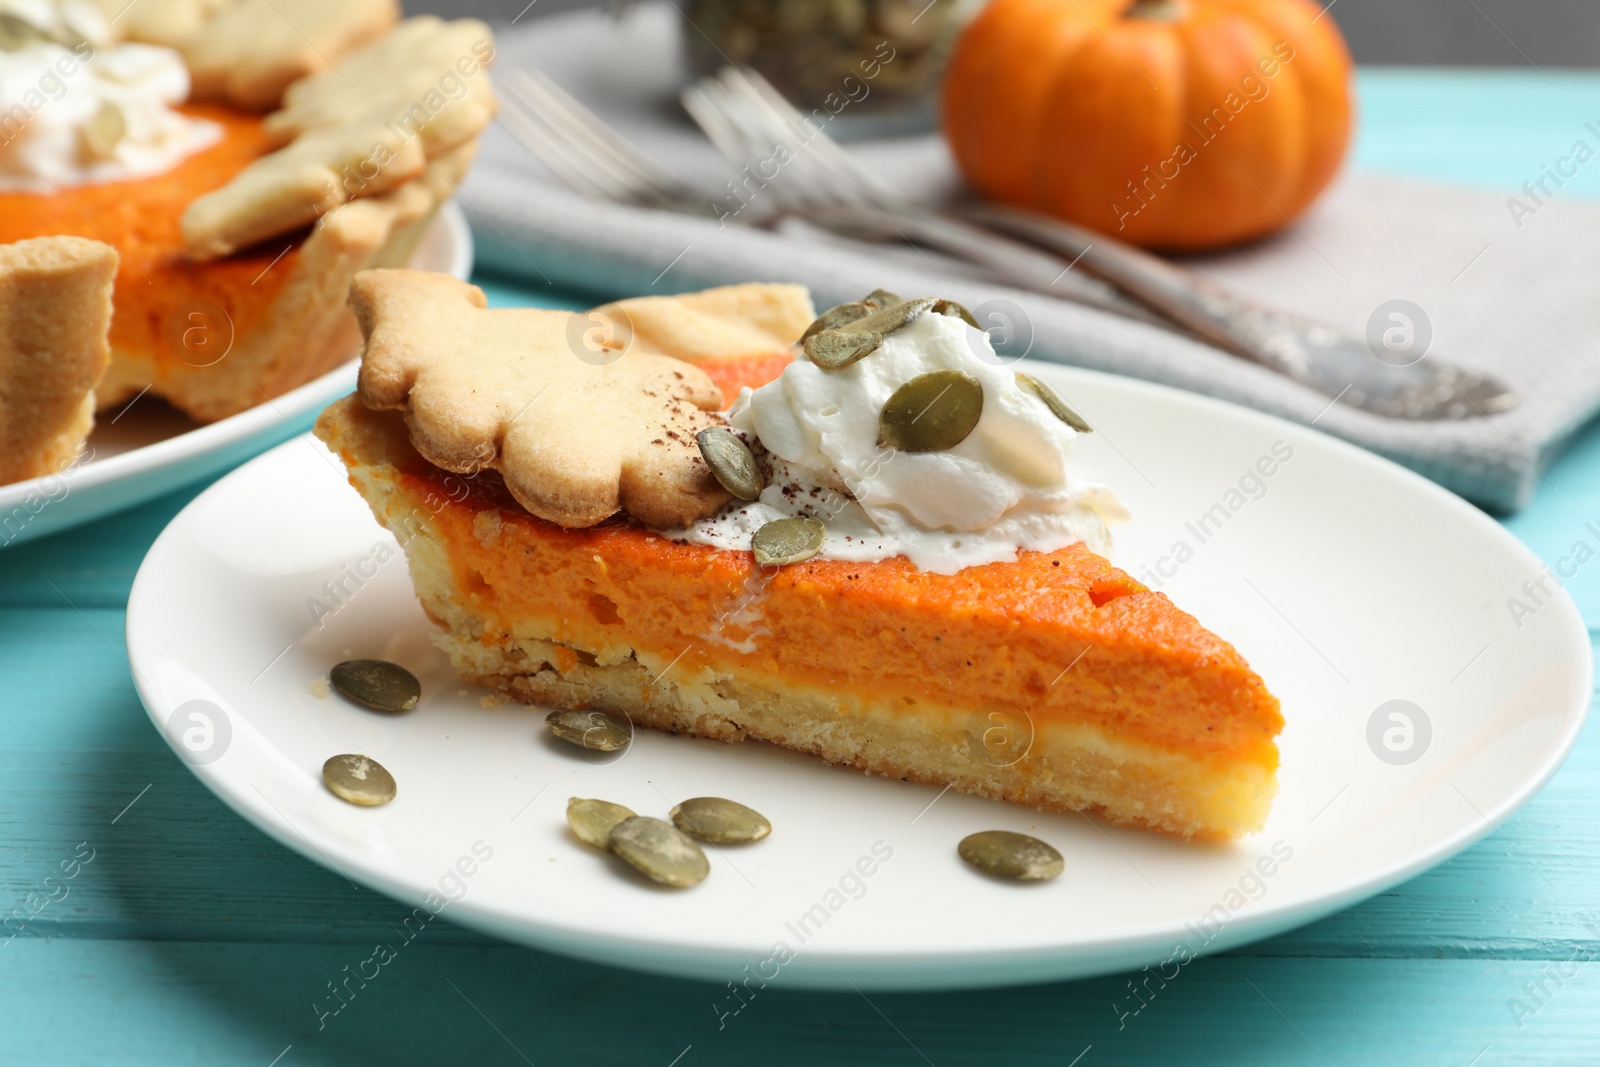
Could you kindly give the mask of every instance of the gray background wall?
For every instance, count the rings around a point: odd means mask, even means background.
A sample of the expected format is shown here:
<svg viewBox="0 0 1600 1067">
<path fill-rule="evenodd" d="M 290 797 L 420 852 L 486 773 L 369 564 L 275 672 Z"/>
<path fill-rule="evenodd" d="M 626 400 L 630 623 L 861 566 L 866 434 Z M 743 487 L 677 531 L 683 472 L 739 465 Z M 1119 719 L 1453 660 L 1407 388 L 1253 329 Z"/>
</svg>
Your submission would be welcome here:
<svg viewBox="0 0 1600 1067">
<path fill-rule="evenodd" d="M 1600 67 L 1600 0 L 1334 0 L 1331 13 L 1348 37 L 1358 62 L 1389 64 L 1441 64 L 1558 67 Z M 502 23 L 517 17 L 529 0 L 402 0 L 407 12 L 470 15 Z M 602 0 L 535 0 L 521 16 L 522 20 L 583 6 L 594 6 Z"/>
</svg>

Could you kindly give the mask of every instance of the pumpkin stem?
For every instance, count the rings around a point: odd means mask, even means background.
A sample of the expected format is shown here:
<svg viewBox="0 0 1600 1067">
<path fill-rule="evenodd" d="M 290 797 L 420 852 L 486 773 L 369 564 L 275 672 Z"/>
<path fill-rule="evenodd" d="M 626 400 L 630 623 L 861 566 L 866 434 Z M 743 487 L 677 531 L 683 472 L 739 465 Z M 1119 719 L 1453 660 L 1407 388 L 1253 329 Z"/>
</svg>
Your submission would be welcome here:
<svg viewBox="0 0 1600 1067">
<path fill-rule="evenodd" d="M 1182 15 L 1182 9 L 1177 0 L 1136 0 L 1125 12 L 1123 17 L 1146 19 L 1160 21 L 1177 21 Z"/>
</svg>

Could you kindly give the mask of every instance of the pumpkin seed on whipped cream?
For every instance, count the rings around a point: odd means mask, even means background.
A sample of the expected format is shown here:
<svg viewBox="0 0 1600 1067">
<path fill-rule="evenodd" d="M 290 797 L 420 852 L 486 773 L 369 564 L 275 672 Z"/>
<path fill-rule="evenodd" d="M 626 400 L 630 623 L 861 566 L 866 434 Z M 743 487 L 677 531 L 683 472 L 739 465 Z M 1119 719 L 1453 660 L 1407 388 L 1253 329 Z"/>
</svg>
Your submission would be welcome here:
<svg viewBox="0 0 1600 1067">
<path fill-rule="evenodd" d="M 954 306 L 906 300 L 908 317 L 888 308 L 855 318 L 824 312 L 824 328 L 794 348 L 795 359 L 774 382 L 741 392 L 728 414 L 729 429 L 750 445 L 764 468 L 766 484 L 755 501 L 731 501 L 717 515 L 666 536 L 728 550 L 750 550 L 754 534 L 770 523 L 792 518 L 820 519 L 827 529 L 816 558 L 869 563 L 901 554 L 921 570 L 949 574 L 973 565 L 1014 560 L 1019 549 L 1053 551 L 1079 541 L 1103 556 L 1110 547 L 1109 525 L 1127 520 L 1127 512 L 1108 487 L 1075 476 L 1069 469 L 1070 450 L 1079 432 L 996 356 L 985 332 L 970 325 Z M 918 412 L 905 412 L 907 383 L 949 378 L 973 393 L 963 399 L 962 434 L 923 434 Z M 894 319 L 874 349 L 848 362 L 813 360 L 807 353 L 825 332 L 846 331 L 879 318 Z M 893 432 L 883 434 L 886 407 Z"/>
</svg>

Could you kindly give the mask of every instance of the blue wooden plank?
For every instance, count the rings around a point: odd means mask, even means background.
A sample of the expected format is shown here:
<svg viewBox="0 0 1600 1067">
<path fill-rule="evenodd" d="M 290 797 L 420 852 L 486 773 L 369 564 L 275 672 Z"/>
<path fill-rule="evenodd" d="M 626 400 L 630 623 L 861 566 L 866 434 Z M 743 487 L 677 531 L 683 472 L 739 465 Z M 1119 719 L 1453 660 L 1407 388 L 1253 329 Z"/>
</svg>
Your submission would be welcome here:
<svg viewBox="0 0 1600 1067">
<path fill-rule="evenodd" d="M 1542 176 L 1542 165 L 1554 166 L 1580 138 L 1598 155 L 1560 188 L 1548 187 L 1559 196 L 1600 196 L 1600 134 L 1586 127 L 1592 121 L 1600 130 L 1600 79 L 1590 72 L 1497 70 L 1420 70 L 1400 68 L 1365 68 L 1358 73 L 1360 111 L 1352 161 L 1356 167 L 1513 191 Z"/>
<path fill-rule="evenodd" d="M 1590 553 L 1600 551 L 1600 539 L 1593 530 L 1600 529 L 1600 423 L 1596 423 L 1569 445 L 1567 451 L 1547 472 L 1532 508 L 1505 521 L 1506 526 L 1552 567 L 1567 557 L 1561 571 L 1572 572 L 1566 579 L 1553 570 L 1553 579 L 1563 585 L 1579 607 L 1592 633 L 1600 628 L 1600 562 L 1590 562 L 1573 570 L 1573 562 L 1581 555 L 1577 545 L 1581 542 Z"/>
<path fill-rule="evenodd" d="M 1170 981 L 1142 974 L 1022 989 L 911 995 L 804 992 L 754 986 L 741 1011 L 728 988 L 632 974 L 504 946 L 457 946 L 436 944 L 431 927 L 396 947 L 388 964 L 372 962 L 373 945 L 251 945 L 127 942 L 14 943 L 0 968 L 0 1003 L 29 1025 L 0 1027 L 0 1063 L 107 1063 L 262 1067 L 365 1063 L 514 1065 L 637 1064 L 686 1067 L 824 1062 L 843 1065 L 1107 1065 L 1374 1064 L 1574 1064 L 1595 1062 L 1600 986 L 1582 962 L 1375 960 L 1218 958 L 1167 971 Z"/>
<path fill-rule="evenodd" d="M 72 604 L 84 609 L 124 607 L 142 555 L 174 515 L 212 482 L 208 479 L 172 492 L 148 503 L 52 536 L 0 551 L 0 605 L 56 609 Z"/>
</svg>

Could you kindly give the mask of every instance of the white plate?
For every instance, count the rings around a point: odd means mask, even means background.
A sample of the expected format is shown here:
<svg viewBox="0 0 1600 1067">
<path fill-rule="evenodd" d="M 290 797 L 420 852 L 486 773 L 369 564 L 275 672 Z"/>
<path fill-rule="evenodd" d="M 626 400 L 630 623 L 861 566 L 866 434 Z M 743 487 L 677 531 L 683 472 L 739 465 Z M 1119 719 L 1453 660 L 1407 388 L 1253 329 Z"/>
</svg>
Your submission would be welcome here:
<svg viewBox="0 0 1600 1067">
<path fill-rule="evenodd" d="M 176 517 L 143 561 L 128 607 L 128 652 L 150 717 L 223 801 L 284 845 L 393 897 L 515 941 L 613 964 L 715 980 L 780 975 L 791 986 L 910 989 L 1032 982 L 1155 965 L 1169 977 L 1193 953 L 1217 951 L 1280 932 L 1371 896 L 1460 851 L 1507 817 L 1552 775 L 1577 737 L 1591 696 L 1590 640 L 1576 608 L 1563 593 L 1514 623 L 1506 605 L 1542 567 L 1534 555 L 1480 511 L 1392 463 L 1298 425 L 1148 383 L 1035 364 L 1101 430 L 1081 442 L 1078 469 L 1116 485 L 1136 517 L 1120 534 L 1114 560 L 1136 575 L 1170 572 L 1163 590 L 1239 648 L 1283 701 L 1281 791 L 1265 831 L 1233 846 L 1208 847 L 860 774 L 758 743 L 734 746 L 644 731 L 621 757 L 594 757 L 546 737 L 539 712 L 481 706 L 434 648 L 400 556 L 328 453 L 310 437 L 287 443 L 219 481 Z M 567 836 L 563 810 L 569 795 L 602 797 L 660 817 L 679 799 L 706 794 L 734 797 L 766 813 L 776 831 L 758 845 L 712 852 L 712 877 L 689 892 L 658 889 Z M 417 671 L 426 695 L 416 711 L 393 719 L 312 694 L 312 681 L 349 656 L 388 657 Z M 1037 833 L 1066 854 L 1066 875 L 1040 886 L 995 883 L 963 867 L 954 846 L 968 832 L 997 827 Z M 382 809 L 356 809 L 332 797 L 318 780 L 323 760 L 342 751 L 369 753 L 396 774 L 400 796 Z M 1382 733 L 1406 755 L 1405 723 L 1374 714 L 1392 700 L 1413 701 L 1409 764 L 1389 763 Z"/>
<path fill-rule="evenodd" d="M 308 428 L 315 414 L 333 399 L 352 391 L 358 364 L 353 360 L 271 401 L 211 424 L 199 425 L 165 404 L 134 403 L 122 412 L 102 412 L 87 443 L 86 457 L 55 475 L 0 486 L 0 549 L 65 529 L 145 501 L 225 469 Z M 454 202 L 446 203 L 410 258 L 411 267 L 448 273 L 466 280 L 473 266 L 472 238 L 464 216 Z"/>
</svg>

